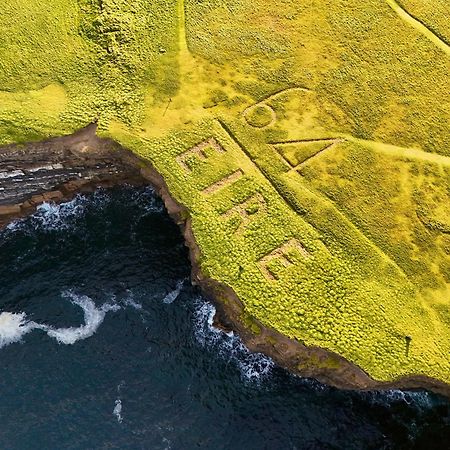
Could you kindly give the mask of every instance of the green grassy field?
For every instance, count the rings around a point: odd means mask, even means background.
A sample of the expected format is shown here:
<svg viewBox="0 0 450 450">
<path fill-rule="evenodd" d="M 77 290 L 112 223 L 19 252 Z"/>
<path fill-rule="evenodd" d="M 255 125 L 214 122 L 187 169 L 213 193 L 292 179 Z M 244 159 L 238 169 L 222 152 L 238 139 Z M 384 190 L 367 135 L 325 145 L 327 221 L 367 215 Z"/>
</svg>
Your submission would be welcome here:
<svg viewBox="0 0 450 450">
<path fill-rule="evenodd" d="M 174 198 L 187 207 L 201 252 L 202 273 L 232 287 L 242 300 L 248 315 L 292 338 L 334 351 L 361 367 L 376 380 L 390 381 L 406 375 L 423 374 L 450 383 L 450 30 L 450 5 L 443 0 L 366 0 L 214 0 L 167 0 L 127 2 L 123 0 L 8 0 L 0 15 L 0 143 L 23 142 L 71 132 L 95 120 L 102 135 L 111 137 L 150 161 L 165 179 Z"/>
</svg>

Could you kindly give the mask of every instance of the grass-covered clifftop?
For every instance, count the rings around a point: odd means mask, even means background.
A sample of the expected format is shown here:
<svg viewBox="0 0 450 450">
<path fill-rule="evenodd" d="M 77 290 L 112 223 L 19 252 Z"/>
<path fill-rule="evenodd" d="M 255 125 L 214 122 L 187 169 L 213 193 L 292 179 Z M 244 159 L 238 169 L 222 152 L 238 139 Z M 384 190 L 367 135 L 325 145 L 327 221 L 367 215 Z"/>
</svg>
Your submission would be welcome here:
<svg viewBox="0 0 450 450">
<path fill-rule="evenodd" d="M 248 315 L 290 337 L 337 352 L 369 373 L 374 379 L 386 381 L 409 375 L 426 375 L 450 383 L 450 59 L 448 19 L 450 8 L 445 0 L 422 1 L 360 0 L 223 0 L 149 1 L 101 0 L 7 0 L 0 16 L 0 143 L 19 142 L 67 133 L 96 120 L 103 135 L 111 137 L 150 161 L 165 179 L 173 197 L 189 209 L 194 234 L 202 253 L 200 265 L 204 274 L 232 287 L 244 304 Z"/>
</svg>

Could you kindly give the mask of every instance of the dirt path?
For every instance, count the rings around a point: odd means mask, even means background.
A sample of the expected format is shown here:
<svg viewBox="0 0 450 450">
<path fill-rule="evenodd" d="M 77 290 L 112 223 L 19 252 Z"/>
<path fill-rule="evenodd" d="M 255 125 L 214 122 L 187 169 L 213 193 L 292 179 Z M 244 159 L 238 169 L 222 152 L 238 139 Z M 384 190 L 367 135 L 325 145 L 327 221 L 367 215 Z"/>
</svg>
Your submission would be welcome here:
<svg viewBox="0 0 450 450">
<path fill-rule="evenodd" d="M 178 10 L 179 28 L 178 33 L 179 31 L 179 50 L 181 54 L 185 54 L 189 52 L 187 41 L 186 26 L 186 21 L 185 0 L 178 0 Z"/>
<path fill-rule="evenodd" d="M 450 57 L 450 46 L 423 23 L 405 10 L 400 5 L 396 0 L 385 0 L 388 4 L 400 17 L 402 19 L 422 34 L 431 41 L 434 45 L 440 49 Z"/>
</svg>

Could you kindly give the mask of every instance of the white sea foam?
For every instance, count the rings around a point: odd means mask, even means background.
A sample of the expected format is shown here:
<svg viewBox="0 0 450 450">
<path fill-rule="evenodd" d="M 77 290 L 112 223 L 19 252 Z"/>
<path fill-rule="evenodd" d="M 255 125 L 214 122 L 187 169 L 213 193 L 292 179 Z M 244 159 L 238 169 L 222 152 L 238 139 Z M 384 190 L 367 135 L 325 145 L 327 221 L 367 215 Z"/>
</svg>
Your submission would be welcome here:
<svg viewBox="0 0 450 450">
<path fill-rule="evenodd" d="M 0 348 L 4 347 L 13 343 L 21 340 L 23 336 L 33 330 L 36 326 L 35 322 L 26 321 L 26 313 L 18 313 L 2 312 L 0 315 Z"/>
<path fill-rule="evenodd" d="M 26 229 L 30 227 L 33 230 L 52 231 L 61 230 L 68 230 L 74 228 L 81 218 L 86 212 L 88 208 L 92 207 L 98 210 L 104 207 L 110 200 L 110 195 L 104 190 L 100 189 L 95 191 L 93 195 L 89 196 L 78 194 L 70 201 L 57 204 L 53 202 L 45 202 L 38 206 L 34 214 L 31 215 L 29 219 L 24 219 L 17 221 L 10 226 L 10 231 L 16 231 L 19 229 Z"/>
<path fill-rule="evenodd" d="M 23 220 L 24 219 L 19 219 L 11 222 L 5 227 L 5 231 L 7 234 L 11 234 L 18 231 L 22 228 Z"/>
<path fill-rule="evenodd" d="M 171 450 L 172 446 L 171 448 L 172 443 L 171 442 L 168 438 L 164 437 L 162 439 L 162 443 L 165 445 L 164 450 Z"/>
<path fill-rule="evenodd" d="M 56 339 L 60 343 L 68 345 L 71 345 L 78 341 L 91 337 L 97 330 L 103 321 L 107 312 L 110 311 L 117 311 L 121 307 L 114 304 L 105 304 L 98 309 L 90 297 L 77 295 L 70 291 L 63 293 L 64 297 L 69 299 L 74 304 L 82 308 L 84 312 L 84 318 L 85 324 L 78 327 L 58 328 L 47 327 L 46 331 L 49 336 Z"/>
<path fill-rule="evenodd" d="M 36 210 L 30 217 L 16 220 L 7 225 L 3 232 L 5 237 L 18 232 L 23 232 L 27 234 L 33 233 L 37 230 L 45 231 L 68 230 L 74 227 L 80 217 L 84 214 L 89 203 L 96 205 L 101 202 L 95 198 L 95 195 L 90 199 L 83 195 L 77 194 L 71 201 L 58 204 L 51 202 L 45 202 L 38 206 Z"/>
<path fill-rule="evenodd" d="M 48 232 L 60 230 L 72 230 L 79 222 L 79 220 L 91 207 L 97 211 L 103 209 L 111 202 L 112 198 L 109 192 L 104 189 L 98 189 L 91 195 L 87 196 L 82 194 L 78 194 L 70 201 L 57 204 L 53 202 L 45 202 L 37 207 L 36 212 L 26 219 L 19 219 L 8 224 L 1 232 L 4 237 L 17 232 L 33 233 L 36 230 L 46 231 Z M 156 196 L 154 190 L 150 187 L 143 190 L 133 191 L 132 201 L 139 209 L 143 211 L 143 215 L 150 213 L 160 213 L 164 211 L 164 205 Z"/>
<path fill-rule="evenodd" d="M 116 416 L 118 423 L 122 423 L 123 419 L 122 414 L 122 402 L 120 397 L 121 393 L 121 389 L 125 386 L 125 382 L 126 381 L 122 380 L 117 387 L 118 398 L 115 401 L 115 406 L 113 410 L 113 415 Z"/>
<path fill-rule="evenodd" d="M 426 391 L 419 391 L 415 392 L 409 392 L 407 393 L 413 404 L 418 405 L 423 408 L 427 409 L 432 407 L 433 403 L 432 395 L 430 392 Z"/>
<path fill-rule="evenodd" d="M 390 407 L 401 402 L 419 409 L 429 409 L 433 404 L 433 395 L 427 391 L 404 391 L 396 389 L 391 389 L 393 390 L 367 392 L 362 394 L 372 405 L 381 405 L 385 407 Z"/>
<path fill-rule="evenodd" d="M 38 206 L 37 210 L 31 217 L 31 221 L 34 227 L 48 231 L 69 229 L 73 222 L 77 219 L 82 216 L 85 212 L 87 202 L 87 198 L 81 195 L 77 195 L 73 200 L 59 204 L 51 203 L 46 202 Z"/>
<path fill-rule="evenodd" d="M 163 299 L 163 303 L 168 304 L 170 304 L 174 302 L 178 297 L 183 287 L 185 280 L 186 279 L 184 279 L 177 282 L 176 287 L 173 291 L 169 292 Z"/>
<path fill-rule="evenodd" d="M 232 332 L 228 333 L 214 327 L 213 322 L 216 311 L 213 305 L 199 298 L 196 300 L 195 325 L 194 331 L 196 339 L 202 346 L 212 348 L 223 358 L 228 361 L 233 362 L 240 370 L 242 378 L 246 381 L 259 382 L 269 377 L 274 366 L 274 363 L 272 359 L 260 353 L 251 353 L 245 346 L 239 337 Z"/>
<path fill-rule="evenodd" d="M 137 302 L 134 298 L 134 296 L 133 292 L 129 291 L 128 290 L 128 294 L 126 298 L 122 301 L 123 305 L 132 307 L 133 308 L 139 311 L 143 311 L 143 307 L 141 303 Z"/>
<path fill-rule="evenodd" d="M 123 419 L 122 414 L 121 416 L 122 410 L 122 403 L 120 399 L 116 399 L 115 404 L 114 410 L 113 411 L 113 415 L 115 415 L 117 419 L 118 423 L 122 423 Z"/>
</svg>

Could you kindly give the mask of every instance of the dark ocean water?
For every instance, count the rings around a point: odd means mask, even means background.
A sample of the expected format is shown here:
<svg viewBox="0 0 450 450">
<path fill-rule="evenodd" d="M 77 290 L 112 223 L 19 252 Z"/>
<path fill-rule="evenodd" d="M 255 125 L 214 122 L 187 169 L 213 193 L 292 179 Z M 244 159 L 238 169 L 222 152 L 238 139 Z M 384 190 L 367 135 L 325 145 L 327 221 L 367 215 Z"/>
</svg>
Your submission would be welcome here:
<svg viewBox="0 0 450 450">
<path fill-rule="evenodd" d="M 0 449 L 408 449 L 450 449 L 450 403 L 445 399 L 423 392 L 352 393 L 340 391 L 289 375 L 264 356 L 249 354 L 238 338 L 212 329 L 211 322 L 214 310 L 189 283 L 190 266 L 180 233 L 150 189 L 121 188 L 81 197 L 60 206 L 45 205 L 33 216 L 10 226 L 0 234 Z"/>
</svg>

